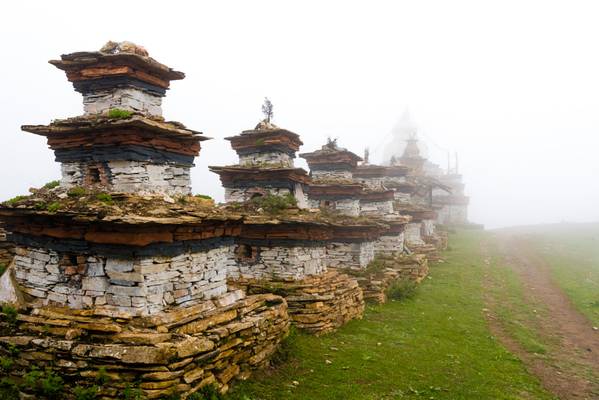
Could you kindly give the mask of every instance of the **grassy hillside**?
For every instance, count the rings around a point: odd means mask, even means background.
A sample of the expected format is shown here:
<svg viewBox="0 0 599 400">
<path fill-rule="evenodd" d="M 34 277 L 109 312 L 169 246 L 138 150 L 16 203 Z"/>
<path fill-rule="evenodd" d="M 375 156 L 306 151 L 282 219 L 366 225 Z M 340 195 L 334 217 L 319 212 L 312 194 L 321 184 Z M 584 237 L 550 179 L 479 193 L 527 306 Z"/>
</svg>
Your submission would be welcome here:
<svg viewBox="0 0 599 400">
<path fill-rule="evenodd" d="M 364 320 L 351 322 L 336 333 L 320 338 L 297 334 L 290 339 L 288 346 L 288 359 L 277 368 L 236 386 L 230 396 L 233 399 L 344 399 L 517 399 L 550 399 L 554 398 L 542 389 L 537 379 L 526 371 L 521 361 L 502 347 L 489 331 L 484 315 L 485 311 L 483 278 L 489 272 L 485 269 L 479 241 L 486 233 L 477 231 L 459 233 L 451 237 L 451 250 L 446 253 L 447 262 L 432 266 L 430 279 L 425 280 L 413 299 L 368 307 Z M 505 290 L 512 291 L 518 296 L 518 285 L 508 285 Z"/>
<path fill-rule="evenodd" d="M 551 267 L 554 280 L 559 284 L 580 311 L 590 319 L 595 326 L 599 326 L 599 224 L 578 224 L 574 225 L 558 225 L 552 226 L 542 232 L 531 232 L 530 238 Z"/>
</svg>

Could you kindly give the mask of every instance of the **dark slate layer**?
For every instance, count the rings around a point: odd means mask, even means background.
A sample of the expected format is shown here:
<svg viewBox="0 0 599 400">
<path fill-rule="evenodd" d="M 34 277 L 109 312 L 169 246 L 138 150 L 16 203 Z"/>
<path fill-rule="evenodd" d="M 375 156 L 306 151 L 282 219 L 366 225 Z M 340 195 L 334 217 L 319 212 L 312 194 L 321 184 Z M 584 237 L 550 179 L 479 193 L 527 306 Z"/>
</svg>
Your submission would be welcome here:
<svg viewBox="0 0 599 400">
<path fill-rule="evenodd" d="M 66 149 L 55 149 L 55 160 L 62 163 L 75 162 L 105 162 L 118 160 L 148 162 L 157 163 L 171 163 L 181 165 L 188 167 L 193 167 L 194 157 L 146 147 L 133 145 L 125 145 L 121 146 L 113 146 L 86 148 Z"/>
<path fill-rule="evenodd" d="M 109 77 L 94 79 L 73 82 L 73 85 L 76 91 L 83 94 L 92 94 L 97 91 L 114 89 L 116 87 L 123 87 L 121 88 L 129 87 L 143 90 L 152 94 L 163 97 L 166 95 L 166 89 L 142 81 L 137 79 L 125 76 L 120 76 L 116 77 Z"/>
<path fill-rule="evenodd" d="M 296 158 L 296 152 L 289 149 L 288 147 L 276 145 L 264 145 L 254 148 L 240 149 L 236 151 L 239 156 L 244 156 L 252 154 L 275 152 L 284 153 L 288 155 L 292 158 Z"/>
<path fill-rule="evenodd" d="M 233 189 L 247 189 L 259 187 L 264 188 L 273 188 L 280 189 L 284 188 L 293 191 L 295 188 L 295 182 L 287 181 L 261 181 L 258 183 L 252 180 L 237 180 L 234 182 L 225 184 L 225 187 Z"/>
<path fill-rule="evenodd" d="M 354 169 L 354 166 L 353 166 L 349 164 L 341 163 L 338 163 L 334 164 L 311 164 L 309 168 L 313 171 L 350 171 Z"/>
<path fill-rule="evenodd" d="M 143 257 L 162 256 L 173 257 L 189 251 L 199 252 L 214 249 L 224 245 L 234 245 L 233 238 L 214 238 L 202 240 L 168 243 L 157 243 L 141 247 L 122 245 L 93 244 L 83 240 L 67 239 L 57 239 L 44 236 L 32 236 L 15 233 L 7 235 L 8 240 L 15 243 L 18 246 L 26 246 L 36 248 L 42 248 L 52 250 L 58 252 L 64 252 L 85 255 L 94 255 L 110 257 Z"/>
<path fill-rule="evenodd" d="M 326 245 L 328 243 L 325 241 L 297 240 L 285 239 L 253 239 L 239 238 L 239 237 L 235 239 L 235 244 L 239 244 L 252 246 L 267 247 L 321 247 Z"/>
</svg>

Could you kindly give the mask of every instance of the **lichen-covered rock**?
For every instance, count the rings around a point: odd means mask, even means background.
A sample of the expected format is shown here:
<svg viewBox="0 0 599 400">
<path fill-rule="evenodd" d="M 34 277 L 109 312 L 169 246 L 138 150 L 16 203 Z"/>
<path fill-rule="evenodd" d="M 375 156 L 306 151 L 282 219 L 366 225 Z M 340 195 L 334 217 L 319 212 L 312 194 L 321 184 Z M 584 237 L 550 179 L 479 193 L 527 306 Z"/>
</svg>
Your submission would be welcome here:
<svg viewBox="0 0 599 400">
<path fill-rule="evenodd" d="M 242 287 L 250 293 L 274 293 L 285 298 L 289 308 L 289 313 L 292 323 L 299 329 L 314 334 L 319 335 L 331 332 L 353 319 L 361 319 L 364 311 L 364 302 L 362 292 L 356 280 L 347 275 L 334 270 L 330 270 L 320 275 L 308 277 L 299 281 L 285 280 L 274 280 L 238 279 L 230 281 L 231 285 Z"/>
<path fill-rule="evenodd" d="M 270 294 L 261 294 L 246 297 L 240 296 L 225 306 L 219 306 L 216 301 L 207 301 L 194 307 L 180 308 L 147 317 L 135 317 L 122 312 L 116 313 L 100 308 L 85 310 L 73 310 L 65 308 L 34 308 L 20 313 L 15 327 L 0 321 L 0 347 L 17 349 L 12 373 L 16 378 L 34 366 L 42 369 L 49 367 L 64 378 L 68 388 L 89 383 L 90 378 L 95 380 L 101 367 L 111 379 L 102 386 L 102 399 L 117 399 L 125 386 L 138 386 L 148 400 L 177 392 L 186 396 L 209 384 L 215 384 L 225 392 L 231 380 L 241 376 L 245 378 L 255 369 L 266 365 L 280 342 L 288 333 L 290 323 L 286 303 L 282 297 Z"/>
</svg>

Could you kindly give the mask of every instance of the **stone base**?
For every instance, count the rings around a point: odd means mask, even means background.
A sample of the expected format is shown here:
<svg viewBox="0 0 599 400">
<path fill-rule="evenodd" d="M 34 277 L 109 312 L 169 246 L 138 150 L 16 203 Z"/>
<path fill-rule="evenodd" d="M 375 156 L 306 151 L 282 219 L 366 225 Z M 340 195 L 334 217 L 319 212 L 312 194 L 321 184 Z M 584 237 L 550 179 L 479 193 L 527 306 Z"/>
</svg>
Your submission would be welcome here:
<svg viewBox="0 0 599 400">
<path fill-rule="evenodd" d="M 429 261 L 439 261 L 441 258 L 438 250 L 436 246 L 428 243 L 423 242 L 421 243 L 408 243 L 406 247 L 414 254 L 425 255 Z"/>
<path fill-rule="evenodd" d="M 362 292 L 356 280 L 347 275 L 333 270 L 329 270 L 321 275 L 309 277 L 298 281 L 240 279 L 229 283 L 235 286 L 244 288 L 248 293 L 274 293 L 282 296 L 286 299 L 291 322 L 299 329 L 313 334 L 320 335 L 331 332 L 353 319 L 361 319 L 364 311 L 364 302 Z"/>
<path fill-rule="evenodd" d="M 425 243 L 432 245 L 436 248 L 437 251 L 443 251 L 447 249 L 448 243 L 448 236 L 447 232 L 437 231 L 433 236 L 427 236 L 423 237 Z"/>
<path fill-rule="evenodd" d="M 411 255 L 382 256 L 377 258 L 377 268 L 373 270 L 357 271 L 348 271 L 349 274 L 355 277 L 363 291 L 364 299 L 368 301 L 381 304 L 387 301 L 386 291 L 393 282 L 401 280 L 410 280 L 419 283 L 428 275 L 428 262 L 426 256 L 417 254 Z"/>
<path fill-rule="evenodd" d="M 132 317 L 125 313 L 108 309 L 72 310 L 64 308 L 31 308 L 20 312 L 16 326 L 11 326 L 3 317 L 0 323 L 0 352 L 7 354 L 6 348 L 14 346 L 19 350 L 11 373 L 17 379 L 34 365 L 40 368 L 50 367 L 65 380 L 65 388 L 72 388 L 77 385 L 93 384 L 100 368 L 104 369 L 110 378 L 109 382 L 102 386 L 99 398 L 107 399 L 121 398 L 123 389 L 128 386 L 141 388 L 146 399 L 154 399 L 173 393 L 181 393 L 183 398 L 209 384 L 216 384 L 222 392 L 227 390 L 229 382 L 235 378 L 247 378 L 252 370 L 266 365 L 289 329 L 289 320 L 285 299 L 269 293 L 244 297 L 242 291 L 234 291 L 214 300 L 191 307 L 164 312 L 148 317 Z"/>
</svg>

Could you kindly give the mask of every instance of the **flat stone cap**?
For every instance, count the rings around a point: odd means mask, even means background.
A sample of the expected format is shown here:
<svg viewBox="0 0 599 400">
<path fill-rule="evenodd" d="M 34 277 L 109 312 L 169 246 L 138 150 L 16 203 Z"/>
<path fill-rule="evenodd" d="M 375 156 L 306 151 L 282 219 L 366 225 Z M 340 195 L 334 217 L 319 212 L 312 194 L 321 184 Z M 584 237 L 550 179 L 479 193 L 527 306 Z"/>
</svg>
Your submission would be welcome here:
<svg viewBox="0 0 599 400">
<path fill-rule="evenodd" d="M 125 76 L 147 82 L 160 87 L 168 88 L 170 81 L 184 79 L 185 73 L 174 70 L 150 57 L 146 49 L 131 42 L 116 42 L 108 41 L 99 51 L 91 52 L 77 52 L 61 55 L 61 60 L 50 60 L 49 63 L 66 72 L 69 80 L 73 82 L 111 77 Z"/>
</svg>

